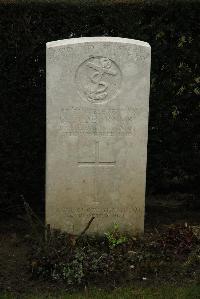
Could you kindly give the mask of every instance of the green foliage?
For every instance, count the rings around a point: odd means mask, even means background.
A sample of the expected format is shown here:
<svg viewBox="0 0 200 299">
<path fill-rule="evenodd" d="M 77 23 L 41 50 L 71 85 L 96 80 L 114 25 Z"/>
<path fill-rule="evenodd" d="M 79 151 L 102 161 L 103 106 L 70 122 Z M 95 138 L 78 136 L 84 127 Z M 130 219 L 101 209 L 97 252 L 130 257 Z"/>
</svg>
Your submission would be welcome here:
<svg viewBox="0 0 200 299">
<path fill-rule="evenodd" d="M 112 249 L 118 245 L 122 244 L 126 242 L 127 242 L 127 237 L 122 235 L 121 234 L 119 230 L 119 226 L 116 224 L 115 223 L 113 230 L 109 232 L 105 233 L 105 235 L 108 241 L 109 247 Z"/>
<path fill-rule="evenodd" d="M 80 284 L 84 278 L 83 267 L 82 263 L 84 258 L 84 252 L 81 248 L 77 248 L 75 245 L 76 240 L 75 236 L 68 235 L 56 230 L 47 229 L 46 235 L 43 239 L 43 241 L 41 244 L 41 239 L 32 239 L 32 252 L 33 256 L 31 258 L 31 270 L 33 277 L 41 277 L 59 281 L 63 280 L 69 285 L 73 285 Z"/>
<path fill-rule="evenodd" d="M 198 267 L 199 275 L 199 279 L 200 277 L 200 246 L 197 246 L 190 254 L 184 265 L 187 269 L 188 268 L 192 266 L 194 266 Z"/>
<path fill-rule="evenodd" d="M 56 263 L 52 273 L 52 279 L 55 280 L 63 280 L 69 285 L 81 284 L 84 278 L 83 265 L 82 263 L 84 258 L 84 252 L 77 251 L 74 254 L 73 260 L 69 262 L 62 262 L 57 265 Z"/>
<path fill-rule="evenodd" d="M 138 279 L 150 279 L 155 279 L 160 276 L 169 279 L 173 274 L 173 280 L 177 276 L 190 277 L 197 282 L 200 278 L 200 274 L 198 269 L 199 261 L 199 251 L 200 241 L 188 226 L 177 225 L 168 227 L 166 230 L 152 234 L 148 233 L 145 237 L 136 239 L 120 233 L 119 227 L 115 225 L 113 230 L 103 236 L 90 236 L 82 235 L 76 236 L 52 229 L 49 227 L 44 227 L 43 234 L 38 235 L 37 230 L 41 232 L 41 226 L 36 225 L 30 237 L 27 241 L 30 245 L 29 264 L 29 268 L 33 278 L 37 280 L 41 278 L 64 283 L 68 286 L 72 287 L 85 285 L 91 282 L 94 284 L 103 283 L 108 283 L 112 284 L 117 282 L 134 281 Z M 33 226 L 33 221 L 30 225 Z"/>
</svg>

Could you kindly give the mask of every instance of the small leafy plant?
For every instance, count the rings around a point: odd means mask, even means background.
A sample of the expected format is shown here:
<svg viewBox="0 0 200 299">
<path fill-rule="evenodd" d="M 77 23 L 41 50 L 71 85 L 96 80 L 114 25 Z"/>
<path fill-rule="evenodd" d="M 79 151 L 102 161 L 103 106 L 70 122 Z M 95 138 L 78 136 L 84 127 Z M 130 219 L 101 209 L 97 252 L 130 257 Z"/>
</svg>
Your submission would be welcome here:
<svg viewBox="0 0 200 299">
<path fill-rule="evenodd" d="M 119 225 L 117 224 L 115 224 L 113 230 L 109 232 L 105 233 L 105 236 L 108 242 L 109 248 L 112 249 L 119 245 L 127 242 L 127 237 L 122 235 L 119 231 Z"/>
</svg>

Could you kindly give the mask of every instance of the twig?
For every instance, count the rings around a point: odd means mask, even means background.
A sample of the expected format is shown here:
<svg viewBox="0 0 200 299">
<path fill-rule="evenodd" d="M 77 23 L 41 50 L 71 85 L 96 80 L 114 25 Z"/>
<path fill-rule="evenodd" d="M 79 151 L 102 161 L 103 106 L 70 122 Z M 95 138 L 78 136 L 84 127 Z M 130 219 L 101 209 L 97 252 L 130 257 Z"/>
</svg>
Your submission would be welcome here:
<svg viewBox="0 0 200 299">
<path fill-rule="evenodd" d="M 85 235 L 85 233 L 89 228 L 92 222 L 95 218 L 96 217 L 92 217 L 85 228 L 80 234 L 77 239 L 80 238 L 84 233 Z"/>
<path fill-rule="evenodd" d="M 29 204 L 25 201 L 24 202 L 24 207 L 27 215 L 31 220 L 31 217 L 36 220 L 37 223 L 41 226 L 46 229 L 45 225 L 44 225 L 37 215 L 34 213 Z"/>
</svg>

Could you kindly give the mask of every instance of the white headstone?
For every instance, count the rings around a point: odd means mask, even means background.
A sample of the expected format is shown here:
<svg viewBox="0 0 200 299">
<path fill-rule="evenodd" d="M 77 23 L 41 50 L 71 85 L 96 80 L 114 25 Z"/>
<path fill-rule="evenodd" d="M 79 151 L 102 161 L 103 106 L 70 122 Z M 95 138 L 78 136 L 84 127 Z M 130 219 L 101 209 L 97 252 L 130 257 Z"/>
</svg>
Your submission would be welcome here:
<svg viewBox="0 0 200 299">
<path fill-rule="evenodd" d="M 98 232 L 103 233 L 112 228 L 114 224 L 118 224 L 120 230 L 134 234 L 141 233 L 144 227 L 145 190 L 146 172 L 148 126 L 148 112 L 150 73 L 150 47 L 148 43 L 136 40 L 114 37 L 87 37 L 55 41 L 47 43 L 47 147 L 46 170 L 46 222 L 52 226 L 75 234 L 79 233 L 84 229 L 91 218 L 95 217 L 89 228 L 88 233 Z"/>
</svg>

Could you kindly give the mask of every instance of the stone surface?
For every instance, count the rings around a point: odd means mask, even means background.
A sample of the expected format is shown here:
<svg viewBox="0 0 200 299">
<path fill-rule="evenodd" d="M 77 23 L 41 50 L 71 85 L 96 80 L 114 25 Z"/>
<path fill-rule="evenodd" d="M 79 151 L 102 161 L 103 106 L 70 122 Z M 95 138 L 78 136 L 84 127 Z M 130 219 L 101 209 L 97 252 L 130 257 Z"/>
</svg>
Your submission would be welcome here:
<svg viewBox="0 0 200 299">
<path fill-rule="evenodd" d="M 91 38 L 81 38 L 64 40 L 47 43 L 47 148 L 46 171 L 46 222 L 52 226 L 75 234 L 79 233 L 85 228 L 91 217 L 95 217 L 87 233 L 97 232 L 104 233 L 117 224 L 121 230 L 134 234 L 142 233 L 144 226 L 145 190 L 148 123 L 148 113 L 150 70 L 150 47 L 147 43 L 130 39 L 107 37 L 95 37 Z"/>
</svg>

